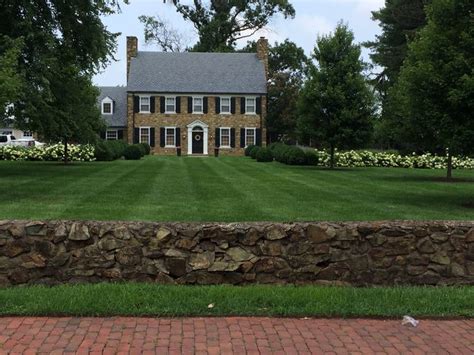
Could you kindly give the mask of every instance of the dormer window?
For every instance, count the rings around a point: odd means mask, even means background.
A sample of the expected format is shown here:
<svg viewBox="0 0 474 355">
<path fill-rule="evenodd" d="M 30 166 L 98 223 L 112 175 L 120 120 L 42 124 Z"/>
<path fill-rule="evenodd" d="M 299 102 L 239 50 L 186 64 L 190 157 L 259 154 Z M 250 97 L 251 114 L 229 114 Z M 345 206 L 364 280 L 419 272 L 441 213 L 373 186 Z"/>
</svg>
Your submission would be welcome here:
<svg viewBox="0 0 474 355">
<path fill-rule="evenodd" d="M 113 112 L 113 100 L 108 97 L 107 97 L 102 100 L 102 106 L 101 104 L 102 110 L 102 114 L 107 115 L 111 115 Z"/>
<path fill-rule="evenodd" d="M 220 100 L 221 107 L 220 108 L 220 113 L 223 114 L 230 114 L 231 112 L 231 98 L 229 97 L 221 97 Z"/>
<path fill-rule="evenodd" d="M 150 96 L 140 96 L 140 104 L 139 109 L 140 107 L 140 113 L 150 113 Z"/>
</svg>

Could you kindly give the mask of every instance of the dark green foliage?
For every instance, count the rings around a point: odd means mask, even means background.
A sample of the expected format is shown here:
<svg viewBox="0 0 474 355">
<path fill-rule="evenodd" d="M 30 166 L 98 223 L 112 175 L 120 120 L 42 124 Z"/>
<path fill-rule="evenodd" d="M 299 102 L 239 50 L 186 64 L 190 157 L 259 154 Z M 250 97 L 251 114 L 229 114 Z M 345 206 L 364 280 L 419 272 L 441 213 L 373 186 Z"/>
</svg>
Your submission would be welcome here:
<svg viewBox="0 0 474 355">
<path fill-rule="evenodd" d="M 382 107 L 380 119 L 375 123 L 374 142 L 380 147 L 385 148 L 396 147 L 408 152 L 413 150 L 413 146 L 408 145 L 401 135 L 403 131 L 399 122 L 398 109 L 393 100 L 390 90 L 397 81 L 399 76 L 402 65 L 408 53 L 408 46 L 416 37 L 418 31 L 424 27 L 426 23 L 425 7 L 430 4 L 433 0 L 385 0 L 385 7 L 372 13 L 374 20 L 379 22 L 382 32 L 374 41 L 365 43 L 365 46 L 371 49 L 370 57 L 375 64 L 383 69 L 376 74 L 373 82 L 378 94 L 378 99 Z"/>
<path fill-rule="evenodd" d="M 285 18 L 290 17 L 294 17 L 295 11 L 289 0 L 228 0 L 224 1 L 220 0 L 202 1 L 204 0 L 194 0 L 192 5 L 182 3 L 178 0 L 172 0 L 177 12 L 182 16 L 185 21 L 191 22 L 196 30 L 199 37 L 198 42 L 192 48 L 193 51 L 204 52 L 222 52 L 233 51 L 237 40 L 249 37 L 258 30 L 266 26 L 273 17 L 278 14 L 282 14 Z M 147 16 L 141 16 L 140 21 L 145 24 L 145 37 L 148 42 L 155 41 L 155 36 L 164 33 L 156 30 L 156 23 L 163 22 L 158 18 Z"/>
<path fill-rule="evenodd" d="M 303 140 L 316 142 L 320 146 L 326 146 L 330 148 L 332 167 L 334 166 L 334 152 L 336 148 L 343 149 L 352 149 L 362 147 L 370 141 L 373 128 L 372 124 L 374 109 L 374 97 L 363 74 L 365 65 L 361 59 L 361 50 L 359 45 L 354 44 L 354 35 L 345 24 L 339 24 L 334 32 L 329 35 L 318 37 L 313 57 L 317 61 L 317 65 L 310 68 L 309 77 L 305 84 L 300 97 L 299 110 L 301 115 L 298 124 L 299 130 Z"/>
<path fill-rule="evenodd" d="M 99 140 L 95 146 L 95 157 L 97 161 L 111 161 L 117 159 L 115 156 L 115 152 L 112 146 L 107 141 Z"/>
<path fill-rule="evenodd" d="M 319 157 L 314 151 L 308 150 L 306 151 L 305 152 L 305 164 L 310 166 L 314 166 L 318 165 L 319 159 Z"/>
<path fill-rule="evenodd" d="M 101 130 L 100 114 L 96 99 L 99 91 L 92 85 L 92 76 L 107 64 L 116 45 L 117 34 L 109 32 L 102 22 L 101 17 L 116 12 L 119 2 L 115 0 L 95 1 L 73 0 L 67 2 L 58 0 L 44 1 L 17 0 L 2 2 L 1 8 L 0 34 L 11 39 L 21 39 L 20 54 L 14 70 L 19 77 L 18 81 L 26 83 L 18 95 L 11 94 L 8 101 L 14 103 L 15 124 L 20 128 L 36 132 L 45 140 L 68 142 L 91 143 L 95 141 L 97 131 Z M 5 56 L 2 38 L 0 57 Z"/>
<path fill-rule="evenodd" d="M 416 151 L 428 151 L 443 154 L 448 147 L 451 154 L 474 154 L 474 122 L 473 118 L 474 106 L 474 27 L 473 23 L 474 3 L 470 0 L 433 0 L 432 5 L 428 7 L 428 23 L 420 32 L 418 38 L 410 45 L 408 55 L 401 70 L 400 77 L 392 92 L 394 106 L 397 111 L 403 139 L 411 143 Z M 447 177 L 451 178 L 451 170 L 449 165 Z"/>
<path fill-rule="evenodd" d="M 145 143 L 141 143 L 139 144 L 143 147 L 144 155 L 149 155 L 151 151 L 151 148 L 149 144 Z"/>
<path fill-rule="evenodd" d="M 262 148 L 257 151 L 256 158 L 257 162 L 272 162 L 273 160 L 273 155 L 270 149 L 266 148 Z"/>
<path fill-rule="evenodd" d="M 114 159 L 119 159 L 124 156 L 123 155 L 125 150 L 128 145 L 127 143 L 126 143 L 122 140 L 110 140 L 108 141 L 104 141 L 110 148 L 113 152 L 114 155 Z"/>
<path fill-rule="evenodd" d="M 143 149 L 140 145 L 136 144 L 132 145 L 128 145 L 125 149 L 123 154 L 125 159 L 128 160 L 139 160 L 144 156 Z"/>
<path fill-rule="evenodd" d="M 286 163 L 286 153 L 290 148 L 291 147 L 283 143 L 274 143 L 271 148 L 270 148 L 276 161 L 280 162 L 281 163 Z"/>
<path fill-rule="evenodd" d="M 256 146 L 254 145 L 250 145 L 246 147 L 244 153 L 245 151 L 245 156 L 250 156 L 250 154 L 251 150 Z"/>
<path fill-rule="evenodd" d="M 306 161 L 306 156 L 304 151 L 300 148 L 292 146 L 290 146 L 286 152 L 285 154 L 286 160 L 286 164 L 293 165 L 305 165 Z"/>
<path fill-rule="evenodd" d="M 383 71 L 379 74 L 377 82 L 377 89 L 385 94 L 388 88 L 395 83 L 398 78 L 399 73 L 408 51 L 408 44 L 415 38 L 417 31 L 423 27 L 426 23 L 425 5 L 431 4 L 432 0 L 385 0 L 385 6 L 377 11 L 372 11 L 373 20 L 378 21 L 382 31 L 381 35 L 377 35 L 375 41 L 365 43 L 365 46 L 372 50 L 370 56 L 373 62 L 383 68 Z"/>
<path fill-rule="evenodd" d="M 260 149 L 261 149 L 263 148 L 259 146 L 255 146 L 250 150 L 249 155 L 252 159 L 256 159 L 257 154 Z"/>
<path fill-rule="evenodd" d="M 20 38 L 13 40 L 6 36 L 0 36 L 0 109 L 0 125 L 2 125 L 2 120 L 7 118 L 11 115 L 4 108 L 8 107 L 9 104 L 14 102 L 20 98 L 24 85 L 24 78 L 19 71 L 19 66 L 18 61 L 25 42 Z"/>
<path fill-rule="evenodd" d="M 274 44 L 269 46 L 269 72 L 268 103 L 266 121 L 267 130 L 269 142 L 275 142 L 283 138 L 295 138 L 298 114 L 297 107 L 298 97 L 303 84 L 307 68 L 310 63 L 308 58 L 305 54 L 303 48 L 299 47 L 294 43 L 287 39 L 283 42 Z M 242 51 L 245 52 L 256 52 L 257 45 L 255 41 L 249 43 Z"/>
</svg>

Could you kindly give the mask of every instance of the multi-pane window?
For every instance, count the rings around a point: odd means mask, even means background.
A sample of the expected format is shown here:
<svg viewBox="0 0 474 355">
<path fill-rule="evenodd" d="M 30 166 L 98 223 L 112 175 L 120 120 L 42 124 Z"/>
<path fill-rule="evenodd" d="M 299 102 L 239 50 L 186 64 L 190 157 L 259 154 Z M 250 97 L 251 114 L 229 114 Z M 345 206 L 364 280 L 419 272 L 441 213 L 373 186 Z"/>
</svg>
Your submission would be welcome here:
<svg viewBox="0 0 474 355">
<path fill-rule="evenodd" d="M 140 112 L 149 113 L 150 111 L 150 97 L 148 96 L 140 96 Z"/>
<path fill-rule="evenodd" d="M 106 140 L 117 140 L 118 138 L 118 131 L 116 130 L 107 130 L 106 133 Z"/>
<path fill-rule="evenodd" d="M 150 128 L 148 127 L 140 127 L 139 133 L 139 143 L 143 143 L 150 144 Z"/>
<path fill-rule="evenodd" d="M 201 97 L 193 97 L 193 113 L 203 113 L 203 98 Z"/>
<path fill-rule="evenodd" d="M 221 103 L 220 112 L 223 114 L 230 114 L 231 112 L 231 98 L 227 97 L 221 97 L 220 102 Z"/>
<path fill-rule="evenodd" d="M 111 114 L 112 112 L 112 103 L 110 102 L 103 102 L 102 107 L 102 113 L 105 114 Z"/>
<path fill-rule="evenodd" d="M 27 138 L 32 137 L 33 137 L 33 135 L 31 131 L 24 131 L 23 133 L 23 137 Z"/>
<path fill-rule="evenodd" d="M 223 147 L 230 147 L 230 128 L 221 128 L 220 131 L 220 146 Z"/>
<path fill-rule="evenodd" d="M 254 145 L 256 144 L 256 129 L 254 128 L 246 128 L 245 131 L 245 146 Z"/>
<path fill-rule="evenodd" d="M 246 114 L 255 114 L 256 112 L 256 98 L 252 97 L 247 97 L 245 101 L 245 110 Z"/>
<path fill-rule="evenodd" d="M 176 129 L 174 128 L 166 128 L 166 139 L 165 146 L 168 147 L 175 147 L 176 143 Z"/>
<path fill-rule="evenodd" d="M 174 97 L 166 97 L 165 106 L 165 113 L 175 113 L 176 111 L 176 98 Z"/>
</svg>

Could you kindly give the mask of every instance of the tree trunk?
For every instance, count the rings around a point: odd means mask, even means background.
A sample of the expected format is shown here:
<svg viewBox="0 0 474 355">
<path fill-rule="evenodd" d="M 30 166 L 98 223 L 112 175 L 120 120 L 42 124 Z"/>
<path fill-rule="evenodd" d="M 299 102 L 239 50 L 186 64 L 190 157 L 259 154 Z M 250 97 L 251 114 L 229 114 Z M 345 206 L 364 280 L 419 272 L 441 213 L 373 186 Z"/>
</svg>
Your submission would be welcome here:
<svg viewBox="0 0 474 355">
<path fill-rule="evenodd" d="M 335 148 L 333 144 L 331 144 L 330 149 L 330 168 L 333 169 L 334 169 L 335 164 L 334 160 Z"/>
<path fill-rule="evenodd" d="M 63 160 L 64 164 L 67 164 L 69 161 L 68 145 L 68 141 L 66 137 L 64 139 L 64 155 Z"/>
<path fill-rule="evenodd" d="M 452 179 L 452 156 L 451 152 L 449 148 L 448 147 L 446 151 L 447 153 L 447 181 L 451 181 Z"/>
</svg>

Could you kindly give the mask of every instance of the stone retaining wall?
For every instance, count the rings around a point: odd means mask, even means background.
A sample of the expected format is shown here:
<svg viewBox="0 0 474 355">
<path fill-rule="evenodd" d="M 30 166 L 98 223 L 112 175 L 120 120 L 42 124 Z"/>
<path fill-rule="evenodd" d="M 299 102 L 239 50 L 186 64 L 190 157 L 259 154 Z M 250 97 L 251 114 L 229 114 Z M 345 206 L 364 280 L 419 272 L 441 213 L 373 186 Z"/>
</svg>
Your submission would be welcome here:
<svg viewBox="0 0 474 355">
<path fill-rule="evenodd" d="M 191 284 L 310 283 L 368 285 L 420 284 L 438 285 L 443 284 L 474 284 L 474 222 L 395 222 L 351 223 L 302 223 L 284 224 L 270 223 L 214 224 L 50 221 L 45 222 L 11 221 L 0 221 L 0 286 L 27 284 L 48 284 L 132 280 L 164 283 Z"/>
</svg>

